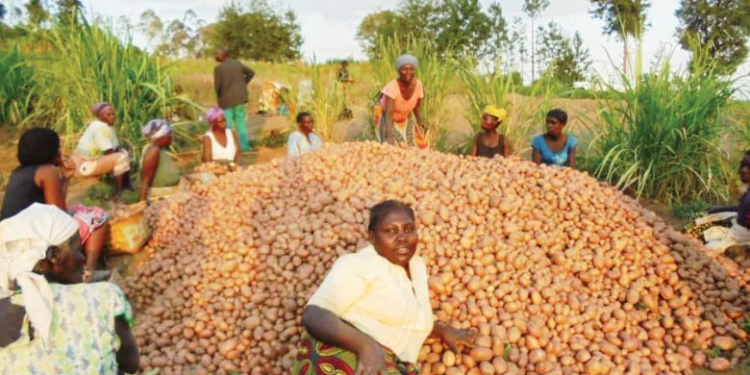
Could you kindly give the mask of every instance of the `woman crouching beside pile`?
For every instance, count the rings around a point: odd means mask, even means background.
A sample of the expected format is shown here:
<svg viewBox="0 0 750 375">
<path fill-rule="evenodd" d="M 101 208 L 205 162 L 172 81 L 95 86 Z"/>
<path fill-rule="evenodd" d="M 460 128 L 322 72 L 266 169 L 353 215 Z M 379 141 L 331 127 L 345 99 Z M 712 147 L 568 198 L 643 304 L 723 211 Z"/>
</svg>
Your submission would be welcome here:
<svg viewBox="0 0 750 375">
<path fill-rule="evenodd" d="M 338 259 L 304 310 L 302 323 L 307 332 L 299 344 L 297 357 L 292 370 L 293 375 L 308 375 L 324 373 L 375 375 L 415 375 L 420 372 L 415 365 L 420 349 L 428 337 L 439 337 L 457 352 L 457 345 L 473 346 L 476 331 L 455 329 L 439 322 L 435 324 L 429 297 L 427 267 L 421 257 L 415 254 L 419 242 L 413 209 L 399 201 L 385 201 L 372 208 L 368 230 L 370 245 L 353 254 L 345 255 Z"/>
<path fill-rule="evenodd" d="M 133 321 L 131 309 L 121 290 L 112 283 L 82 283 L 84 260 L 79 233 L 79 222 L 55 206 L 35 203 L 18 214 L 0 222 L 0 323 L 0 374 L 31 374 L 35 375 L 88 374 L 112 375 L 137 372 L 139 367 L 138 348 L 129 327 Z"/>
<path fill-rule="evenodd" d="M 180 182 L 181 174 L 179 169 L 172 158 L 169 154 L 168 150 L 172 142 L 172 128 L 166 120 L 160 119 L 154 119 L 145 124 L 141 131 L 143 136 L 149 140 L 149 144 L 145 146 L 142 154 L 141 165 L 141 180 L 140 201 L 146 201 L 150 198 L 154 199 L 162 196 L 166 193 L 158 193 L 161 191 L 171 192 L 170 188 L 177 186 Z"/>
<path fill-rule="evenodd" d="M 67 185 L 75 170 L 75 164 L 69 160 L 64 160 L 61 151 L 59 135 L 54 130 L 43 128 L 31 128 L 23 133 L 19 139 L 17 156 L 20 166 L 12 172 L 5 194 L 0 212 L 0 220 L 5 220 L 23 211 L 34 203 L 54 205 L 70 214 L 82 227 L 80 234 L 87 260 L 84 278 L 86 282 L 90 281 L 97 267 L 100 254 L 104 247 L 109 229 L 106 212 L 98 207 L 88 207 L 78 204 L 68 207 L 66 201 Z"/>
</svg>

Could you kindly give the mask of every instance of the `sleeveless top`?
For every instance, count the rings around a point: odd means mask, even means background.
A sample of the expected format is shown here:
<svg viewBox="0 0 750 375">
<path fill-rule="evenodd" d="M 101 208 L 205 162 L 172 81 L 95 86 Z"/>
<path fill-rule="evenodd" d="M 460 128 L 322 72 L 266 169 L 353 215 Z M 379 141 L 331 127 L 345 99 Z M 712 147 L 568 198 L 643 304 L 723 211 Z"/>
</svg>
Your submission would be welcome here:
<svg viewBox="0 0 750 375">
<path fill-rule="evenodd" d="M 41 165 L 29 165 L 25 166 L 20 166 L 13 171 L 10 178 L 5 192 L 2 209 L 0 213 L 0 221 L 13 216 L 27 208 L 34 203 L 46 203 L 42 188 L 36 185 L 34 178 L 36 172 Z"/>
<path fill-rule="evenodd" d="M 169 187 L 177 185 L 179 183 L 181 174 L 178 167 L 174 163 L 173 159 L 166 150 L 160 148 L 159 153 L 159 162 L 154 176 L 152 182 L 151 187 Z M 142 155 L 144 155 L 149 146 L 158 147 L 153 145 L 147 145 L 143 150 Z M 143 158 L 141 158 L 141 167 L 143 162 Z"/>
<path fill-rule="evenodd" d="M 480 141 L 483 136 L 481 132 L 477 136 L 475 140 L 477 148 L 477 156 L 491 158 L 495 155 L 499 155 L 503 156 L 504 152 L 504 135 L 498 134 L 499 139 L 497 146 L 493 147 L 489 147 L 485 145 Z"/>
<path fill-rule="evenodd" d="M 210 129 L 206 134 L 211 141 L 212 151 L 212 161 L 234 161 L 235 155 L 237 148 L 234 137 L 230 129 L 226 127 L 225 132 L 227 142 L 226 147 L 219 144 L 212 131 Z"/>
</svg>

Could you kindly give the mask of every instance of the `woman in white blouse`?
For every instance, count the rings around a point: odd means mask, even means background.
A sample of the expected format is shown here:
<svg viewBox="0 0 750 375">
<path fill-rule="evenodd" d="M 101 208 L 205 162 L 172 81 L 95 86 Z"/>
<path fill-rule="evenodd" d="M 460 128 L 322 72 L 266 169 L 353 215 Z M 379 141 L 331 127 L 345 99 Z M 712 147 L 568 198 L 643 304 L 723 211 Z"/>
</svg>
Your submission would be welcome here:
<svg viewBox="0 0 750 375">
<path fill-rule="evenodd" d="M 287 147 L 289 157 L 295 157 L 305 154 L 321 147 L 322 145 L 322 139 L 312 132 L 314 125 L 314 117 L 308 112 L 300 112 L 296 118 L 299 128 L 299 130 L 293 132 L 289 135 Z"/>
<path fill-rule="evenodd" d="M 233 162 L 237 165 L 239 165 L 241 155 L 240 150 L 238 136 L 234 130 L 227 128 L 226 119 L 223 110 L 218 107 L 213 107 L 207 113 L 206 118 L 210 128 L 205 134 L 203 138 L 203 153 L 202 162 L 225 162 L 229 163 Z"/>
<path fill-rule="evenodd" d="M 315 374 L 318 366 L 331 366 L 342 373 L 353 373 L 366 375 L 419 374 L 415 365 L 420 349 L 428 337 L 439 337 L 457 352 L 457 345 L 473 346 L 476 331 L 456 329 L 440 322 L 434 322 L 429 296 L 426 265 L 420 256 L 415 255 L 418 239 L 414 213 L 410 207 L 398 201 L 386 201 L 372 207 L 368 229 L 370 245 L 353 254 L 344 255 L 338 259 L 304 310 L 302 323 L 307 332 L 301 340 L 292 373 L 296 375 Z"/>
</svg>

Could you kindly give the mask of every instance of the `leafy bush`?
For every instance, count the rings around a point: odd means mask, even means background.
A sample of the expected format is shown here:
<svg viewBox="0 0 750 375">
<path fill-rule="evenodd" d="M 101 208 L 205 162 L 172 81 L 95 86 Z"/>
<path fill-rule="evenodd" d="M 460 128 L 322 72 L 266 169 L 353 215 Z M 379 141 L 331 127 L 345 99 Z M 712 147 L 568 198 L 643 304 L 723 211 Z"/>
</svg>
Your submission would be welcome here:
<svg viewBox="0 0 750 375">
<path fill-rule="evenodd" d="M 103 183 L 99 183 L 92 186 L 87 190 L 83 199 L 83 204 L 91 206 L 103 206 L 107 204 L 114 196 L 114 188 L 109 184 Z"/>
<path fill-rule="evenodd" d="M 117 117 L 116 127 L 120 140 L 132 148 L 137 158 L 141 151 L 139 146 L 143 141 L 140 131 L 141 126 L 152 118 L 166 118 L 178 105 L 199 108 L 183 96 L 176 95 L 170 78 L 166 70 L 155 56 L 145 53 L 128 42 L 122 42 L 111 30 L 98 25 L 68 25 L 56 24 L 53 28 L 38 35 L 48 50 L 36 57 L 35 65 L 41 66 L 36 73 L 39 100 L 27 121 L 36 125 L 44 125 L 54 128 L 63 138 L 69 150 L 91 119 L 90 106 L 99 101 L 113 102 Z M 189 119 L 173 125 L 178 134 L 182 125 L 190 124 Z"/>
<path fill-rule="evenodd" d="M 702 200 L 698 200 L 682 204 L 678 204 L 672 207 L 673 214 L 676 218 L 685 219 L 690 219 L 694 218 L 699 214 L 706 211 L 710 206 L 708 203 Z"/>
<path fill-rule="evenodd" d="M 623 78 L 625 90 L 621 92 L 609 89 L 617 94 L 615 100 L 600 100 L 600 123 L 596 124 L 598 135 L 589 146 L 585 164 L 595 176 L 613 183 L 622 188 L 631 188 L 639 195 L 657 199 L 669 204 L 702 199 L 709 200 L 726 199 L 731 176 L 726 156 L 721 147 L 726 127 L 721 115 L 732 95 L 731 82 L 714 74 L 710 66 L 705 68 L 693 67 L 692 73 L 672 73 L 669 64 L 664 63 L 659 70 L 643 76 L 635 83 Z"/>
<path fill-rule="evenodd" d="M 32 110 L 37 99 L 37 93 L 39 88 L 34 79 L 34 69 L 29 63 L 26 57 L 18 51 L 18 48 L 7 50 L 0 50 L 0 124 L 20 125 Z"/>
<path fill-rule="evenodd" d="M 286 145 L 290 131 L 284 131 L 280 132 L 276 130 L 272 130 L 269 135 L 263 138 L 260 143 L 263 147 L 274 148 L 278 148 L 283 147 Z"/>
</svg>

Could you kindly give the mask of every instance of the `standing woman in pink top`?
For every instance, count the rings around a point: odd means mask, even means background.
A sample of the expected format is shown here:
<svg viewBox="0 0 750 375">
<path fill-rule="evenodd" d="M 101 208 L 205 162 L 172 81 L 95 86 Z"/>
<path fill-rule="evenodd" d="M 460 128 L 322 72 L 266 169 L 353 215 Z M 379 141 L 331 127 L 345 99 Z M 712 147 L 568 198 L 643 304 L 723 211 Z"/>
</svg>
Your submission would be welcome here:
<svg viewBox="0 0 750 375">
<path fill-rule="evenodd" d="M 424 89 L 422 84 L 415 76 L 417 65 L 417 58 L 409 54 L 400 56 L 395 64 L 398 72 L 398 78 L 391 81 L 381 90 L 382 95 L 379 106 L 375 108 L 374 117 L 378 139 L 382 142 L 426 149 L 428 147 L 425 137 L 426 129 L 420 113 L 421 101 L 424 97 Z"/>
</svg>

